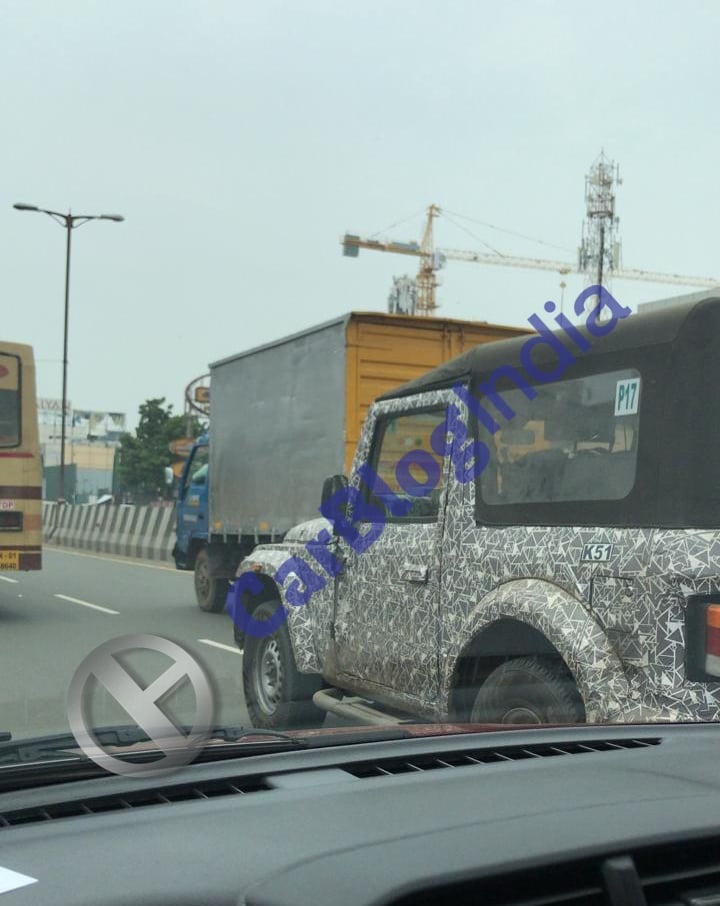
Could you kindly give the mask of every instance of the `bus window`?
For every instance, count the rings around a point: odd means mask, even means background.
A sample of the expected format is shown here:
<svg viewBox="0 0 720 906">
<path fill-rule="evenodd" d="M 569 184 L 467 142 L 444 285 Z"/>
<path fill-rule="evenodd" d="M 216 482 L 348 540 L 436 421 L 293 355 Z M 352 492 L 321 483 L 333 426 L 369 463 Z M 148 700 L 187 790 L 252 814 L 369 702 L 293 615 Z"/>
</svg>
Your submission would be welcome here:
<svg viewBox="0 0 720 906">
<path fill-rule="evenodd" d="M 38 434 L 36 389 L 33 352 L 30 346 L 2 341 L 0 345 L 0 571 L 39 570 L 42 566 L 42 483 L 41 458 Z"/>
<path fill-rule="evenodd" d="M 11 447 L 19 445 L 20 441 L 20 368 L 19 361 L 16 356 L 0 352 L 0 447 Z"/>
</svg>

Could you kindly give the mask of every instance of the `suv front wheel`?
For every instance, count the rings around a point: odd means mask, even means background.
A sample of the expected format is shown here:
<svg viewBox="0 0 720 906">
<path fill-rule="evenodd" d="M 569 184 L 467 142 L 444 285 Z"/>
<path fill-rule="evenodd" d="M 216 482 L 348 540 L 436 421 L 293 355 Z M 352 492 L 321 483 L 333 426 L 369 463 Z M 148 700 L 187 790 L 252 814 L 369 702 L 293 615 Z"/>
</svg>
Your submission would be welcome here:
<svg viewBox="0 0 720 906">
<path fill-rule="evenodd" d="M 321 726 L 326 715 L 312 703 L 312 695 L 322 688 L 322 679 L 317 675 L 300 673 L 297 669 L 286 624 L 284 622 L 275 632 L 265 638 L 257 638 L 249 634 L 244 637 L 243 672 L 243 682 L 246 705 L 252 724 L 257 727 L 267 729 L 312 728 Z M 260 621 L 270 619 L 279 605 L 278 600 L 271 600 L 260 605 L 253 613 L 254 618 Z"/>
</svg>

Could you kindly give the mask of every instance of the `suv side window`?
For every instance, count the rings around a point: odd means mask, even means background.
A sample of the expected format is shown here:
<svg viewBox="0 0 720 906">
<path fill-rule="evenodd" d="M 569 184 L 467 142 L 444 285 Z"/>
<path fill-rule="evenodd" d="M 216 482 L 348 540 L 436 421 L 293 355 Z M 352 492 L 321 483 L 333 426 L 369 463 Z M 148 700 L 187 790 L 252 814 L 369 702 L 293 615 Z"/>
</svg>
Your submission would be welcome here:
<svg viewBox="0 0 720 906">
<path fill-rule="evenodd" d="M 485 471 L 481 480 L 482 500 L 489 505 L 605 500 L 621 500 L 629 494 L 635 482 L 641 400 L 641 378 L 637 371 L 628 369 L 590 375 L 579 379 L 555 382 L 544 387 L 536 387 L 537 398 L 530 402 L 524 401 L 522 390 L 513 389 L 503 394 L 508 405 L 519 414 L 490 440 L 496 468 Z"/>
<path fill-rule="evenodd" d="M 413 506 L 404 517 L 387 517 L 393 521 L 434 521 L 437 517 L 441 493 L 444 485 L 444 469 L 443 456 L 434 451 L 431 439 L 434 431 L 446 423 L 446 407 L 417 411 L 382 418 L 378 421 L 370 459 L 370 465 L 379 479 L 366 495 L 368 501 L 388 512 L 383 498 L 390 492 L 394 497 L 413 499 Z"/>
</svg>

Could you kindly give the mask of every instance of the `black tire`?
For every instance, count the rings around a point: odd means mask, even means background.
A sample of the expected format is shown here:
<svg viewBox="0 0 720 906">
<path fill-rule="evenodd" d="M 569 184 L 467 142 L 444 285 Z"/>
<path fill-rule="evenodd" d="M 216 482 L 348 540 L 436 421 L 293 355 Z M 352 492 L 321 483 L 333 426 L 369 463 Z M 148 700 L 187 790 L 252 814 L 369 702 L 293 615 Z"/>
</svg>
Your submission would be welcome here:
<svg viewBox="0 0 720 906">
<path fill-rule="evenodd" d="M 225 578 L 214 578 L 210 576 L 210 566 L 207 550 L 203 549 L 196 556 L 194 570 L 194 583 L 197 603 L 201 610 L 208 612 L 219 613 L 224 609 L 229 588 L 229 581 Z"/>
<path fill-rule="evenodd" d="M 548 724 L 581 723 L 585 721 L 584 705 L 571 675 L 564 665 L 534 657 L 523 657 L 505 661 L 490 674 L 478 691 L 470 712 L 470 721 L 476 723 L 524 724 Z"/>
<path fill-rule="evenodd" d="M 249 634 L 244 637 L 243 682 L 246 706 L 253 726 L 269 729 L 314 728 L 322 725 L 326 714 L 311 703 L 313 694 L 322 688 L 322 678 L 317 675 L 300 673 L 297 669 L 286 624 L 284 622 L 274 633 L 264 638 L 257 638 Z M 260 604 L 252 615 L 259 620 L 269 619 L 280 604 L 276 599 Z"/>
</svg>

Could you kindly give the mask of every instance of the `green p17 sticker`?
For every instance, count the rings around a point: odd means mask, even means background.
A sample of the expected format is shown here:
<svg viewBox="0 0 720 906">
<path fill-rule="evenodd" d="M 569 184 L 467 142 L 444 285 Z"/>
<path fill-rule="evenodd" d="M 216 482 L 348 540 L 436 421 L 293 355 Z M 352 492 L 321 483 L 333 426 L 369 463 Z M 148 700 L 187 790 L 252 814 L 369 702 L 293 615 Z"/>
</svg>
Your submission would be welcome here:
<svg viewBox="0 0 720 906">
<path fill-rule="evenodd" d="M 620 416 L 637 414 L 639 409 L 640 391 L 640 378 L 629 379 L 621 380 L 616 383 L 615 403 L 614 416 Z"/>
</svg>

